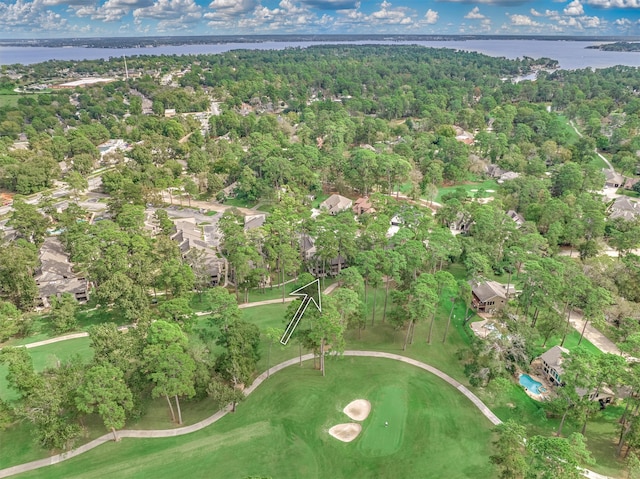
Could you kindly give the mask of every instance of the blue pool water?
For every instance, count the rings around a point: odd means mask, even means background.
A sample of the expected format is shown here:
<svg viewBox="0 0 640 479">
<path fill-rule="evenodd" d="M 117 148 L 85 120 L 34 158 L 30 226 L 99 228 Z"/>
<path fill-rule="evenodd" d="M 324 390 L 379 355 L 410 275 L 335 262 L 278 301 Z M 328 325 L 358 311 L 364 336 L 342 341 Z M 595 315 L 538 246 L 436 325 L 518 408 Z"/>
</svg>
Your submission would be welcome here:
<svg viewBox="0 0 640 479">
<path fill-rule="evenodd" d="M 537 395 L 542 393 L 546 391 L 540 382 L 536 381 L 526 374 L 522 374 L 519 379 L 519 383 L 532 393 Z"/>
</svg>

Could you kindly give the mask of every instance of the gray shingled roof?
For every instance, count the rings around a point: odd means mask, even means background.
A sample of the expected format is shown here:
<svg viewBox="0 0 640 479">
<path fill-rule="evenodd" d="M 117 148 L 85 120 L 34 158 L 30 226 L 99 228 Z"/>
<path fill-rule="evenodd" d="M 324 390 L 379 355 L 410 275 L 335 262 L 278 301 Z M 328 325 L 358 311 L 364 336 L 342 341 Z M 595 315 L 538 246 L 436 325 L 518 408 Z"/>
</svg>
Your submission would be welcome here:
<svg viewBox="0 0 640 479">
<path fill-rule="evenodd" d="M 559 373 L 563 372 L 562 371 L 561 364 L 563 360 L 563 354 L 565 355 L 569 353 L 568 349 L 556 345 L 551 348 L 542 354 L 540 358 Z"/>
<path fill-rule="evenodd" d="M 474 295 L 482 302 L 488 301 L 496 296 L 501 298 L 506 299 L 506 294 L 505 287 L 498 283 L 494 281 L 484 281 L 486 282 L 479 283 L 472 286 L 472 290 Z"/>
</svg>

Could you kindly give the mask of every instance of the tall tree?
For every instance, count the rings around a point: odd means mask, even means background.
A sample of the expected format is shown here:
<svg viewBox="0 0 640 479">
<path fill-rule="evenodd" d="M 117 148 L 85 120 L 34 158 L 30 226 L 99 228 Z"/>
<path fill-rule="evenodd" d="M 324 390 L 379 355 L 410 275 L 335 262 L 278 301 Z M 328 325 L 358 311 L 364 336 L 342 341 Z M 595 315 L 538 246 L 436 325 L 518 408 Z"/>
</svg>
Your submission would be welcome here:
<svg viewBox="0 0 640 479">
<path fill-rule="evenodd" d="M 86 413 L 98 412 L 106 428 L 112 431 L 115 441 L 119 440 L 116 431 L 124 426 L 127 412 L 133 408 L 133 401 L 132 394 L 125 382 L 123 372 L 116 367 L 109 364 L 102 364 L 93 367 L 87 371 L 84 383 L 77 392 L 76 403 L 79 410 Z"/>
</svg>

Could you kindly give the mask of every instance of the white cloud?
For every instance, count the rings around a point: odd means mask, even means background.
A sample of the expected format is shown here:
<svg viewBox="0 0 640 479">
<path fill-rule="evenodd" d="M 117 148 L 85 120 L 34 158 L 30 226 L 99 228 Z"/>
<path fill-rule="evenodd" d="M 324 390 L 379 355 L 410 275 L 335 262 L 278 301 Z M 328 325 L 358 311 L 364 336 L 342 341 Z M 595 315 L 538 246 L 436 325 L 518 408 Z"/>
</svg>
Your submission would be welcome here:
<svg viewBox="0 0 640 479">
<path fill-rule="evenodd" d="M 481 13 L 480 14 L 479 8 L 480 7 L 476 6 L 463 17 L 466 19 L 483 19 L 487 18 L 486 16 Z"/>
<path fill-rule="evenodd" d="M 158 20 L 180 20 L 188 22 L 196 21 L 202 17 L 201 8 L 192 0 L 158 0 L 150 6 L 134 9 L 133 14 L 134 18 L 148 18 Z"/>
<path fill-rule="evenodd" d="M 301 0 L 301 3 L 313 7 L 323 10 L 345 10 L 357 8 L 358 1 L 354 0 Z"/>
<path fill-rule="evenodd" d="M 375 24 L 407 25 L 414 23 L 412 19 L 407 13 L 408 9 L 404 7 L 400 7 L 394 8 L 390 2 L 383 0 L 378 11 L 372 13 L 369 17 Z"/>
<path fill-rule="evenodd" d="M 424 20 L 426 24 L 432 25 L 438 22 L 439 16 L 438 12 L 430 9 L 428 9 L 424 17 L 425 20 Z"/>
<path fill-rule="evenodd" d="M 534 27 L 541 27 L 542 25 L 541 23 L 537 22 L 530 17 L 526 15 L 516 14 L 512 14 L 514 15 L 509 15 L 511 25 L 521 27 L 519 26 Z"/>
<path fill-rule="evenodd" d="M 38 0 L 30 1 L 18 0 L 13 4 L 0 3 L 0 30 L 4 32 L 21 31 L 34 32 L 63 30 L 68 28 L 66 19 L 59 14 L 50 10 L 46 9 L 44 4 Z"/>
<path fill-rule="evenodd" d="M 585 0 L 585 4 L 600 8 L 640 8 L 640 0 Z"/>
<path fill-rule="evenodd" d="M 79 8 L 75 10 L 76 15 L 80 17 L 84 17 L 88 16 L 92 19 L 107 22 L 111 22 L 118 21 L 135 9 L 148 7 L 154 4 L 152 0 L 108 0 L 103 5 L 96 8 L 95 6 L 87 6 Z"/>
<path fill-rule="evenodd" d="M 598 17 L 596 16 L 581 16 L 579 17 L 563 17 L 558 20 L 558 25 L 564 27 L 570 27 L 578 30 L 591 29 L 601 28 L 605 26 L 606 22 Z"/>
<path fill-rule="evenodd" d="M 565 15 L 574 16 L 584 15 L 584 9 L 582 5 L 579 0 L 574 0 L 568 4 L 564 9 L 563 12 Z"/>
<path fill-rule="evenodd" d="M 632 24 L 631 20 L 630 20 L 626 18 L 619 18 L 614 21 L 614 25 L 621 27 L 630 27 Z"/>
<path fill-rule="evenodd" d="M 516 6 L 524 4 L 529 2 L 531 0 L 439 0 L 444 1 L 451 3 L 465 3 L 490 5 L 501 6 Z"/>
<path fill-rule="evenodd" d="M 226 16 L 235 16 L 239 14 L 244 14 L 253 10 L 254 10 L 257 5 L 257 0 L 214 0 L 209 5 L 209 7 Z"/>
<path fill-rule="evenodd" d="M 548 9 L 543 12 L 540 12 L 532 8 L 530 10 L 531 15 L 535 17 L 557 17 L 558 15 L 558 11 Z"/>
</svg>

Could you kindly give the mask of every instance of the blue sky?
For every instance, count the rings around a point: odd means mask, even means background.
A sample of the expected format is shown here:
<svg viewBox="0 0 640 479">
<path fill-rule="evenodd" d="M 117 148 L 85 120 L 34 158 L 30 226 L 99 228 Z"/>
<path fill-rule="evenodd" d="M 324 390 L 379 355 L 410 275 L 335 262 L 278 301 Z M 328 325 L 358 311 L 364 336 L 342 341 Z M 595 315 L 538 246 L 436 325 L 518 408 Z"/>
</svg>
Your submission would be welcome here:
<svg viewBox="0 0 640 479">
<path fill-rule="evenodd" d="M 0 38 L 22 38 L 108 36 L 193 35 L 316 33 L 494 34 L 597 35 L 640 35 L 640 0 L 550 0 L 538 1 L 516 0 L 382 0 L 128 0 L 0 0 Z"/>
</svg>

